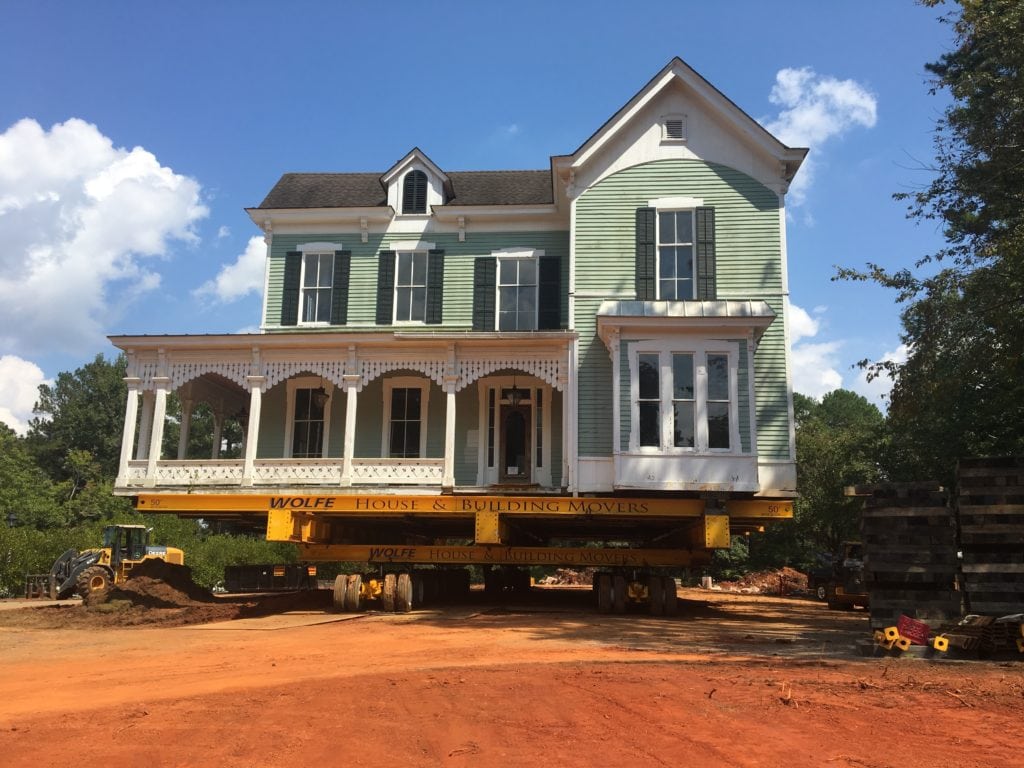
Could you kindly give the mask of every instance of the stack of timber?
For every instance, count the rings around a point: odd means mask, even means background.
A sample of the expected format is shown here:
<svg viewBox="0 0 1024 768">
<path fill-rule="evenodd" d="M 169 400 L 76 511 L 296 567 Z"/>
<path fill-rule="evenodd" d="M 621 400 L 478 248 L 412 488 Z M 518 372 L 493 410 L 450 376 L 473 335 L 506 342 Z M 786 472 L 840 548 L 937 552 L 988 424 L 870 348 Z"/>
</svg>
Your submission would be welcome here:
<svg viewBox="0 0 1024 768">
<path fill-rule="evenodd" d="M 958 590 L 957 575 L 958 570 L 955 517 L 948 504 L 948 493 L 936 483 L 895 483 L 857 487 L 852 491 L 859 496 L 866 496 L 862 517 L 861 530 L 864 549 L 864 581 L 869 594 L 870 623 L 874 630 L 896 625 L 901 615 L 916 619 L 934 628 L 961 616 L 961 594 Z"/>
<path fill-rule="evenodd" d="M 967 612 L 974 614 L 1000 616 L 1024 612 L 1024 457 L 962 459 L 958 469 L 958 500 L 963 580 Z"/>
</svg>

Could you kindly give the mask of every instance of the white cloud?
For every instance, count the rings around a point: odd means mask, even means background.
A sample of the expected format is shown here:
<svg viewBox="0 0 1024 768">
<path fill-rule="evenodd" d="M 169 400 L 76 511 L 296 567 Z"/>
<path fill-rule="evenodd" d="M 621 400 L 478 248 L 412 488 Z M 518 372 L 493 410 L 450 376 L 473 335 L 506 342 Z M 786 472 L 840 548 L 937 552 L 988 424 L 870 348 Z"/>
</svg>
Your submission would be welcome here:
<svg viewBox="0 0 1024 768">
<path fill-rule="evenodd" d="M 0 420 L 20 434 L 24 434 L 28 426 L 28 421 L 32 416 L 33 407 L 38 399 L 38 387 L 42 384 L 52 384 L 52 381 L 46 379 L 41 369 L 32 362 L 13 355 L 2 355 L 0 359 Z"/>
<path fill-rule="evenodd" d="M 261 294 L 264 285 L 266 246 L 262 236 L 252 236 L 249 241 L 244 252 L 238 256 L 234 263 L 223 266 L 217 276 L 203 284 L 192 293 L 199 298 L 216 298 L 223 302 L 232 302 L 251 293 Z"/>
<path fill-rule="evenodd" d="M 842 346 L 842 341 L 809 343 L 802 340 L 814 338 L 819 332 L 821 325 L 820 315 L 825 311 L 824 307 L 814 307 L 814 317 L 802 308 L 794 304 L 789 305 L 788 317 L 791 345 L 791 360 L 794 391 L 817 399 L 831 391 L 843 387 L 843 379 L 837 368 L 839 361 L 839 351 Z"/>
<path fill-rule="evenodd" d="M 871 401 L 884 407 L 892 387 L 892 379 L 884 373 L 869 382 L 866 370 L 861 370 L 851 386 L 852 390 L 862 395 Z M 880 362 L 893 362 L 901 364 L 906 362 L 910 350 L 906 344 L 900 344 L 896 349 L 884 352 L 881 357 Z"/>
<path fill-rule="evenodd" d="M 0 350 L 20 352 L 46 347 L 75 352 L 100 342 L 105 326 L 129 302 L 160 285 L 160 275 L 147 266 L 145 258 L 167 256 L 170 241 L 198 242 L 192 225 L 208 214 L 200 199 L 200 183 L 161 165 L 153 154 L 140 147 L 119 149 L 93 125 L 74 117 L 47 130 L 31 119 L 21 119 L 0 136 L 0 307 Z"/>
<path fill-rule="evenodd" d="M 222 239 L 226 237 L 230 236 L 231 231 L 229 227 L 225 225 L 219 227 L 217 234 L 218 239 Z"/>
<path fill-rule="evenodd" d="M 810 147 L 811 151 L 805 160 L 790 189 L 790 205 L 801 205 L 814 176 L 816 159 L 820 154 L 822 145 L 832 138 L 839 136 L 856 127 L 872 128 L 877 122 L 877 99 L 870 91 L 854 80 L 842 80 L 818 74 L 810 67 L 781 69 L 776 76 L 776 81 L 769 96 L 770 102 L 782 108 L 777 117 L 767 122 L 765 128 L 789 146 Z"/>
</svg>

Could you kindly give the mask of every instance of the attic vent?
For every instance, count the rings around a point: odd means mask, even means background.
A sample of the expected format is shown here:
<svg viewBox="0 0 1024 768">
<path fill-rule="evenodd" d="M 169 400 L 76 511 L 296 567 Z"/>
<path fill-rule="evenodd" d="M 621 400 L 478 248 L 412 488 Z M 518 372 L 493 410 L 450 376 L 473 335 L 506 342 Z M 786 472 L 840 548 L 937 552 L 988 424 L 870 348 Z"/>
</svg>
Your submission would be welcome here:
<svg viewBox="0 0 1024 768">
<path fill-rule="evenodd" d="M 402 214 L 422 214 L 426 213 L 427 178 L 425 172 L 418 170 L 414 170 L 406 174 L 403 180 Z"/>
<path fill-rule="evenodd" d="M 663 140 L 681 141 L 685 140 L 685 118 L 682 116 L 669 116 L 664 119 L 663 128 Z"/>
</svg>

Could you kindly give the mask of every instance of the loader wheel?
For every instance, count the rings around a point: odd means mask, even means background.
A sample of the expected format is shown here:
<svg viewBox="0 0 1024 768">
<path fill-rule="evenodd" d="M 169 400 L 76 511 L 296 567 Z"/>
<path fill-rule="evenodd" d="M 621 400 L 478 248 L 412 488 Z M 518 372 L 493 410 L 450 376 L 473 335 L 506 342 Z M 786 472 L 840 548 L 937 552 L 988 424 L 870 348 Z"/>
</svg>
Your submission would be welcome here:
<svg viewBox="0 0 1024 768">
<path fill-rule="evenodd" d="M 663 578 L 659 575 L 651 575 L 648 580 L 648 589 L 649 609 L 652 616 L 661 616 L 664 612 L 664 583 Z"/>
<path fill-rule="evenodd" d="M 408 612 L 412 610 L 413 604 L 413 587 L 412 580 L 409 573 L 399 573 L 396 582 L 395 605 L 396 612 Z"/>
<path fill-rule="evenodd" d="M 397 579 L 395 574 L 386 574 L 384 577 L 381 595 L 382 608 L 386 612 L 394 612 L 396 608 L 396 583 Z"/>
<path fill-rule="evenodd" d="M 346 586 L 344 600 L 344 610 L 351 612 L 357 612 L 360 608 L 361 598 L 362 574 L 350 574 L 346 580 Z"/>
<path fill-rule="evenodd" d="M 101 566 L 93 566 L 84 570 L 79 576 L 76 582 L 76 590 L 85 602 L 89 604 L 105 602 L 111 583 L 111 577 L 109 572 Z"/>
<path fill-rule="evenodd" d="M 674 578 L 670 576 L 665 576 L 663 581 L 664 613 L 665 616 L 673 616 L 677 615 L 678 611 L 677 586 Z"/>
<path fill-rule="evenodd" d="M 335 579 L 333 595 L 333 607 L 335 611 L 341 612 L 345 610 L 345 602 L 346 582 L 347 578 L 345 574 L 340 574 Z"/>
</svg>

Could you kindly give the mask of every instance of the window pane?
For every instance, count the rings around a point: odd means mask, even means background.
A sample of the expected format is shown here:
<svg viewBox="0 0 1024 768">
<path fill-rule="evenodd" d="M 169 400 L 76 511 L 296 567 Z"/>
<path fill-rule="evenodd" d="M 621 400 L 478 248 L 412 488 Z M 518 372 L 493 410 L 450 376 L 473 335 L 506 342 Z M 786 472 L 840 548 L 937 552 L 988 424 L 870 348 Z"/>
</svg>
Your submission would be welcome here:
<svg viewBox="0 0 1024 768">
<path fill-rule="evenodd" d="M 675 237 L 675 216 L 671 213 L 659 213 L 659 243 L 671 243 L 676 242 Z"/>
<path fill-rule="evenodd" d="M 501 331 L 512 331 L 516 330 L 517 313 L 513 312 L 499 312 L 498 323 L 498 329 Z"/>
<path fill-rule="evenodd" d="M 303 287 L 315 287 L 317 284 L 317 273 L 319 260 L 317 254 L 306 254 L 303 259 L 304 263 L 304 270 Z"/>
<path fill-rule="evenodd" d="M 728 359 L 727 355 L 712 355 L 707 356 L 708 378 L 708 399 L 729 401 Z"/>
<path fill-rule="evenodd" d="M 311 391 L 308 389 L 297 389 L 295 395 L 295 419 L 301 419 L 308 420 L 310 416 L 310 411 Z"/>
<path fill-rule="evenodd" d="M 316 321 L 317 313 L 317 295 L 315 290 L 304 289 L 303 294 L 303 313 L 302 322 L 312 322 Z"/>
<path fill-rule="evenodd" d="M 676 260 L 675 272 L 675 276 L 680 279 L 689 279 L 693 277 L 693 269 L 692 246 L 680 246 L 675 249 Z"/>
<path fill-rule="evenodd" d="M 423 321 L 425 318 L 426 289 L 421 287 L 412 289 L 410 320 Z"/>
<path fill-rule="evenodd" d="M 405 390 L 406 396 L 406 407 L 405 418 L 411 420 L 419 420 L 421 417 L 421 402 L 422 390 L 418 388 L 409 388 Z"/>
<path fill-rule="evenodd" d="M 391 417 L 392 421 L 405 419 L 406 410 L 406 394 L 409 390 L 402 388 L 397 388 L 392 390 L 391 411 Z"/>
<path fill-rule="evenodd" d="M 532 285 L 537 282 L 536 273 L 536 261 L 533 259 L 524 259 L 519 261 L 519 283 L 522 285 Z"/>
<path fill-rule="evenodd" d="M 674 278 L 676 273 L 675 248 L 671 247 L 661 247 L 659 250 L 660 259 L 659 260 L 659 277 L 663 279 Z"/>
<path fill-rule="evenodd" d="M 502 287 L 499 291 L 499 310 L 505 312 L 516 310 L 517 302 L 517 289 L 513 287 Z"/>
<path fill-rule="evenodd" d="M 413 284 L 425 287 L 427 279 L 427 253 L 415 253 L 413 256 Z"/>
<path fill-rule="evenodd" d="M 639 406 L 639 446 L 649 446 L 660 447 L 660 407 L 658 402 L 641 402 Z"/>
<path fill-rule="evenodd" d="M 708 418 L 708 428 L 709 448 L 718 449 L 726 449 L 730 448 L 728 403 L 717 402 L 707 404 Z"/>
<path fill-rule="evenodd" d="M 663 300 L 676 300 L 676 295 L 675 291 L 676 285 L 676 280 L 669 279 L 671 280 L 661 280 L 659 286 L 659 298 Z"/>
<path fill-rule="evenodd" d="M 405 445 L 404 456 L 408 458 L 419 458 L 420 433 L 420 423 L 417 421 L 406 423 Z"/>
<path fill-rule="evenodd" d="M 693 354 L 672 354 L 673 370 L 673 400 L 692 400 L 694 396 L 694 377 Z"/>
<path fill-rule="evenodd" d="M 292 453 L 293 457 L 300 458 L 307 456 L 308 438 L 308 430 L 309 422 L 302 421 L 302 422 L 297 421 L 294 426 L 294 431 Z"/>
<path fill-rule="evenodd" d="M 673 440 L 674 447 L 685 447 L 692 448 L 695 444 L 694 415 L 694 402 L 673 402 L 674 413 Z"/>
<path fill-rule="evenodd" d="M 320 289 L 316 292 L 317 296 L 317 301 L 316 320 L 320 322 L 325 322 L 329 323 L 331 318 L 331 289 Z"/>
<path fill-rule="evenodd" d="M 321 254 L 319 260 L 319 278 L 317 285 L 322 288 L 331 288 L 333 279 L 333 254 Z"/>
<path fill-rule="evenodd" d="M 659 370 L 659 356 L 655 354 L 640 354 L 638 358 L 638 367 L 639 399 L 660 399 Z"/>
<path fill-rule="evenodd" d="M 410 311 L 411 293 L 411 288 L 397 288 L 396 291 L 395 313 L 396 321 L 407 321 L 411 319 Z"/>
<path fill-rule="evenodd" d="M 395 422 L 391 424 L 390 435 L 390 456 L 394 458 L 399 458 L 404 457 L 404 453 L 406 422 Z"/>
<path fill-rule="evenodd" d="M 324 414 L 324 406 L 317 404 L 315 395 L 314 393 L 318 390 L 304 390 L 308 396 L 308 418 L 312 421 L 322 421 Z"/>
<path fill-rule="evenodd" d="M 518 303 L 520 311 L 527 317 L 532 317 L 536 307 L 536 288 L 528 287 L 519 289 L 519 299 Z"/>
<path fill-rule="evenodd" d="M 516 260 L 512 259 L 499 259 L 499 283 L 503 285 L 513 285 L 517 283 L 517 271 Z"/>
<path fill-rule="evenodd" d="M 690 211 L 676 213 L 676 238 L 675 242 L 684 243 L 693 243 L 692 226 L 692 215 Z"/>
<path fill-rule="evenodd" d="M 409 286 L 412 281 L 412 253 L 398 253 L 397 285 Z"/>
</svg>

